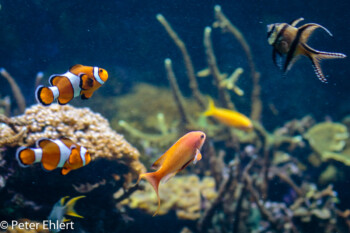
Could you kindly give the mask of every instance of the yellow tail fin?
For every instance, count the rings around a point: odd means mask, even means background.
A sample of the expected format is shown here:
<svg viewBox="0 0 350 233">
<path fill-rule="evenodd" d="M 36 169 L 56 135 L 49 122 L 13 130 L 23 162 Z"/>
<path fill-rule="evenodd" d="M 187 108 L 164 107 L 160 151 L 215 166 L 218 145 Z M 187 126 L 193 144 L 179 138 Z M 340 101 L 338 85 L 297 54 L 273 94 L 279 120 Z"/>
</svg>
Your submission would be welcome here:
<svg viewBox="0 0 350 233">
<path fill-rule="evenodd" d="M 213 114 L 213 113 L 215 109 L 215 105 L 214 100 L 210 97 L 208 95 L 208 101 L 209 101 L 207 110 L 201 115 L 208 116 L 214 115 Z"/>
<path fill-rule="evenodd" d="M 155 191 L 157 196 L 158 202 L 158 207 L 156 211 L 153 216 L 153 217 L 157 215 L 160 209 L 160 199 L 158 189 L 160 181 L 160 178 L 158 177 L 156 172 L 151 172 L 153 173 L 144 173 L 139 176 L 138 182 L 142 179 L 144 178 L 151 184 Z"/>
<path fill-rule="evenodd" d="M 76 213 L 76 210 L 75 212 L 74 207 L 77 201 L 78 200 L 85 197 L 86 196 L 80 196 L 73 198 L 68 201 L 65 206 L 66 208 L 66 213 L 64 214 L 75 217 L 83 218 L 84 217 Z"/>
</svg>

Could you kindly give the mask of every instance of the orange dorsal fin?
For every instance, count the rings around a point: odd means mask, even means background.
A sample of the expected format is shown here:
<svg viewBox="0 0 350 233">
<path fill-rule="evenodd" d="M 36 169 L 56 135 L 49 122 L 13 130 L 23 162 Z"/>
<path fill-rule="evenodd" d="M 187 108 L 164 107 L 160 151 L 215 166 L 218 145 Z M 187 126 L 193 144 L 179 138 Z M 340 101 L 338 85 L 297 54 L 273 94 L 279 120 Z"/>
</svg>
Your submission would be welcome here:
<svg viewBox="0 0 350 233">
<path fill-rule="evenodd" d="M 39 139 L 36 143 L 37 147 L 43 148 L 50 143 L 53 143 L 50 139 L 46 138 L 43 138 Z"/>
<path fill-rule="evenodd" d="M 158 202 L 158 207 L 156 211 L 153 216 L 156 216 L 158 213 L 160 209 L 160 198 L 158 190 L 159 184 L 162 177 L 159 177 L 156 171 L 152 173 L 144 173 L 140 175 L 138 181 L 139 181 L 144 178 L 151 184 L 156 193 Z"/>
<path fill-rule="evenodd" d="M 70 72 L 74 72 L 75 70 L 80 68 L 84 66 L 80 64 L 76 64 L 76 65 L 71 66 L 69 69 Z"/>
<path fill-rule="evenodd" d="M 151 169 L 157 170 L 161 167 L 165 160 L 167 153 L 165 153 L 160 157 L 152 164 Z"/>
</svg>

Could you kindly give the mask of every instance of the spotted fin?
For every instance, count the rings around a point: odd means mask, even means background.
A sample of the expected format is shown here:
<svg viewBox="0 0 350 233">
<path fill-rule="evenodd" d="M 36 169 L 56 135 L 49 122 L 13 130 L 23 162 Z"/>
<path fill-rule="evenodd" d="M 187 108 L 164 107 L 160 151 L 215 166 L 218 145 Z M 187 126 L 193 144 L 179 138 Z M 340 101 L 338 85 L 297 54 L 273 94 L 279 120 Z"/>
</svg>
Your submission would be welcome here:
<svg viewBox="0 0 350 233">
<path fill-rule="evenodd" d="M 94 79 L 90 77 L 86 74 L 81 74 L 80 77 L 80 85 L 79 85 L 82 90 L 88 90 L 92 88 L 94 84 Z"/>
<path fill-rule="evenodd" d="M 311 60 L 314 70 L 318 78 L 321 82 L 327 83 L 327 79 L 325 77 L 323 73 L 320 65 L 320 61 L 324 59 L 331 59 L 344 58 L 347 56 L 346 55 L 341 53 L 325 52 L 319 51 L 312 48 L 305 44 L 302 44 L 302 47 L 304 50 L 305 55 Z"/>
</svg>

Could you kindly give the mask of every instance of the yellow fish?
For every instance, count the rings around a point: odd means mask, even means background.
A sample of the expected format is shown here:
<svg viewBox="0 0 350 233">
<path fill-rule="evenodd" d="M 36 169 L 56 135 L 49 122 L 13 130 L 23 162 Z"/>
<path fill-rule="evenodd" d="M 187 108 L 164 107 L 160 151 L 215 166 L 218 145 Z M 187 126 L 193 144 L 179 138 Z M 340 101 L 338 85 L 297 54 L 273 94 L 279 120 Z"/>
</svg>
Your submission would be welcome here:
<svg viewBox="0 0 350 233">
<path fill-rule="evenodd" d="M 276 65 L 285 73 L 289 71 L 297 59 L 299 55 L 303 55 L 307 57 L 311 60 L 314 70 L 319 80 L 326 83 L 327 81 L 321 69 L 320 62 L 323 59 L 329 59 L 344 58 L 347 56 L 341 53 L 327 52 L 319 51 L 312 48 L 306 44 L 311 35 L 315 29 L 320 28 L 324 30 L 331 36 L 333 35 L 324 27 L 318 24 L 313 23 L 309 23 L 304 25 L 297 28 L 296 25 L 301 21 L 305 19 L 300 18 L 293 21 L 289 24 L 285 23 L 279 23 L 271 24 L 267 26 L 268 38 L 268 43 L 273 46 L 273 60 Z M 282 65 L 282 55 L 286 55 L 285 63 Z"/>
<path fill-rule="evenodd" d="M 202 114 L 206 116 L 211 116 L 213 117 L 222 123 L 228 126 L 234 127 L 245 131 L 250 131 L 253 129 L 253 125 L 249 118 L 246 116 L 238 112 L 227 109 L 221 108 L 217 108 L 214 103 L 213 99 L 209 98 L 209 105 L 207 111 L 206 111 Z"/>
<path fill-rule="evenodd" d="M 138 182 L 144 178 L 152 185 L 157 195 L 158 201 L 158 207 L 153 217 L 157 214 L 160 208 L 160 199 L 158 191 L 159 184 L 162 179 L 165 182 L 189 165 L 193 161 L 194 164 L 202 158 L 200 150 L 205 140 L 206 136 L 204 132 L 198 131 L 193 131 L 188 133 L 182 137 L 173 145 L 152 165 L 151 169 L 158 169 L 157 171 L 149 173 L 144 173 L 139 176 Z"/>
</svg>

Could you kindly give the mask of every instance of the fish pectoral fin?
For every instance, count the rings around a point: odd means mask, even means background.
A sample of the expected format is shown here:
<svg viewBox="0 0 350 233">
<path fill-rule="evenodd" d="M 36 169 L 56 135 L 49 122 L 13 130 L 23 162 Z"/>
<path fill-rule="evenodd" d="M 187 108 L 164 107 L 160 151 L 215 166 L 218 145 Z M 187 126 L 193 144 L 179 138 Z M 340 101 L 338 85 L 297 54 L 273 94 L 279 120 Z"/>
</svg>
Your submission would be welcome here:
<svg viewBox="0 0 350 233">
<path fill-rule="evenodd" d="M 81 99 L 84 99 L 82 100 L 87 99 L 88 99 L 92 97 L 93 93 L 93 91 L 82 91 L 81 94 Z"/>
<path fill-rule="evenodd" d="M 290 25 L 294 27 L 300 22 L 304 20 L 305 19 L 301 17 L 301 18 L 296 19 L 291 22 Z"/>
<path fill-rule="evenodd" d="M 276 66 L 281 70 L 283 69 L 283 57 L 281 53 L 280 54 L 276 48 L 274 48 L 272 54 L 272 58 L 275 65 Z"/>
<path fill-rule="evenodd" d="M 193 159 L 193 164 L 196 164 L 198 162 L 196 161 L 200 161 L 202 158 L 201 151 L 200 153 L 199 149 L 196 149 L 196 154 L 194 160 Z"/>
<path fill-rule="evenodd" d="M 79 87 L 84 90 L 88 90 L 92 88 L 94 83 L 94 80 L 86 74 L 81 74 L 79 75 L 80 79 L 80 82 Z"/>
<path fill-rule="evenodd" d="M 76 213 L 76 210 L 75 212 L 74 207 L 77 201 L 78 200 L 85 197 L 84 195 L 80 196 L 70 199 L 66 204 L 65 207 L 66 207 L 66 211 L 65 215 L 67 215 L 80 218 L 84 218 L 84 217 Z"/>
<path fill-rule="evenodd" d="M 178 172 L 181 171 L 187 167 L 194 159 L 191 159 L 183 165 L 178 171 Z"/>
<path fill-rule="evenodd" d="M 170 173 L 163 177 L 162 181 L 161 179 L 162 183 L 165 183 L 177 174 L 177 172 L 172 172 L 174 173 Z"/>
<path fill-rule="evenodd" d="M 69 168 L 64 167 L 65 168 L 62 168 L 61 173 L 62 175 L 66 175 L 72 170 Z"/>
<path fill-rule="evenodd" d="M 69 164 L 74 165 L 78 164 L 81 160 L 80 154 L 78 149 L 76 147 L 71 149 L 71 153 L 68 160 Z"/>
<path fill-rule="evenodd" d="M 165 153 L 160 157 L 152 164 L 151 169 L 158 170 L 162 165 L 166 157 L 166 153 Z"/>
</svg>

